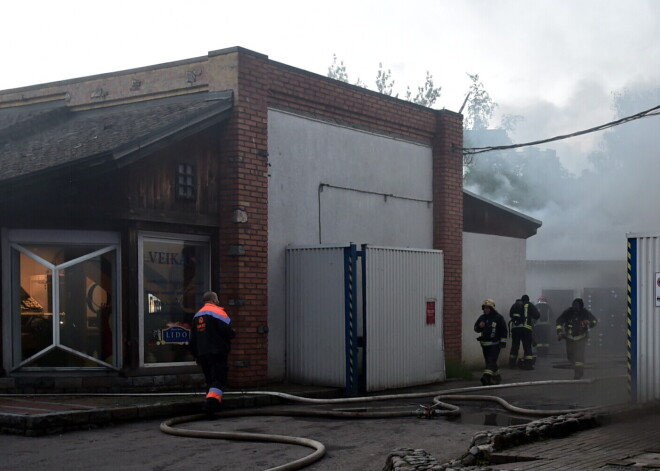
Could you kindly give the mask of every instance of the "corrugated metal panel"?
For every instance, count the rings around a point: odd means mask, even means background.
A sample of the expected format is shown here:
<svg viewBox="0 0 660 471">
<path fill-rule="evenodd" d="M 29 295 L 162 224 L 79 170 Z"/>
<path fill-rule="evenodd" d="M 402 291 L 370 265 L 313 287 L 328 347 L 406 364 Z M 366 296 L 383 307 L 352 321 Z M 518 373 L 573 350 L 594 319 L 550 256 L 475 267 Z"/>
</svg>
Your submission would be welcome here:
<svg viewBox="0 0 660 471">
<path fill-rule="evenodd" d="M 343 247 L 312 247 L 308 248 L 287 248 L 286 255 L 286 358 L 287 377 L 290 381 L 339 387 L 344 387 L 346 379 L 345 374 L 344 288 Z"/>
<path fill-rule="evenodd" d="M 366 344 L 367 392 L 429 383 L 445 379 L 443 335 L 442 323 L 443 255 L 441 251 L 396 249 L 376 247 L 366 247 Z M 426 302 L 435 299 L 435 324 L 426 324 Z"/>
<path fill-rule="evenodd" d="M 660 311 L 658 295 L 658 275 L 660 271 L 660 235 L 643 235 L 639 234 L 635 236 L 629 234 L 628 243 L 628 285 L 629 367 L 629 372 L 631 376 L 631 386 L 633 397 L 637 402 L 642 403 L 660 399 Z"/>
</svg>

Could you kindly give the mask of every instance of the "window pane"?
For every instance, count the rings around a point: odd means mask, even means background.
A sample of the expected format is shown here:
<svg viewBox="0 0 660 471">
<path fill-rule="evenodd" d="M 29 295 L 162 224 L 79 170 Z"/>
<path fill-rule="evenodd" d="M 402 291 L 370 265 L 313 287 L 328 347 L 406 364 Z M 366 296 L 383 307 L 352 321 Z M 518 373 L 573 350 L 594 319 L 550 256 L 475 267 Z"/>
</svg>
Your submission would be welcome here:
<svg viewBox="0 0 660 471">
<path fill-rule="evenodd" d="M 24 367 L 96 367 L 103 366 L 100 362 L 114 364 L 113 351 L 115 343 L 113 298 L 115 291 L 116 263 L 117 252 L 114 248 L 96 244 L 22 245 L 22 250 L 12 248 L 12 278 L 20 282 L 13 288 L 12 299 L 13 312 L 19 313 L 20 331 L 14 330 L 14 365 L 32 358 Z M 93 253 L 105 248 L 108 252 L 86 259 Z M 78 260 L 74 265 L 64 268 L 62 264 Z M 43 264 L 54 263 L 55 268 Z"/>
<path fill-rule="evenodd" d="M 72 246 L 62 245 L 24 245 L 24 247 L 32 253 L 55 265 L 59 265 L 63 263 L 93 252 L 104 247 L 100 245 L 86 245 L 76 245 Z"/>
<path fill-rule="evenodd" d="M 192 361 L 187 345 L 191 320 L 201 303 L 202 296 L 209 286 L 209 254 L 207 244 L 183 241 L 145 239 L 143 246 L 144 331 L 143 343 L 144 347 L 144 360 L 146 364 Z"/>
<path fill-rule="evenodd" d="M 25 360 L 52 344 L 53 338 L 52 313 L 52 271 L 35 260 L 20 252 L 19 260 L 20 296 L 20 314 L 21 336 L 20 361 Z"/>
<path fill-rule="evenodd" d="M 100 365 L 93 361 L 58 348 L 56 348 L 32 362 L 27 366 L 31 367 L 54 368 L 87 368 L 94 367 L 98 368 Z"/>
<path fill-rule="evenodd" d="M 64 269 L 60 273 L 60 343 L 66 346 L 108 363 L 112 363 L 113 347 L 111 318 L 113 309 L 112 304 L 112 295 L 113 291 L 112 276 L 115 271 L 114 262 L 114 250 Z"/>
</svg>

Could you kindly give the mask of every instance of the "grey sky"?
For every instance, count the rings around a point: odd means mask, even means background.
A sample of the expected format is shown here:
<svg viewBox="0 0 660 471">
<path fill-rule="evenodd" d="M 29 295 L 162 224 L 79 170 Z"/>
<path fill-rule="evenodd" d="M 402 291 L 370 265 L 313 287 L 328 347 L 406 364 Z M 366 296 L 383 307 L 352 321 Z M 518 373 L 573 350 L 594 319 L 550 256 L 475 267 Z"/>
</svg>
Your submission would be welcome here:
<svg viewBox="0 0 660 471">
<path fill-rule="evenodd" d="M 525 118 L 511 136 L 515 142 L 527 142 L 585 129 L 613 120 L 612 94 L 627 89 L 650 89 L 660 85 L 660 0 L 423 0 L 336 0 L 327 3 L 304 0 L 221 1 L 119 0 L 104 3 L 75 0 L 23 0 L 19 2 L 3 2 L 1 7 L 0 52 L 1 61 L 0 90 L 132 68 L 206 55 L 210 51 L 239 45 L 267 55 L 273 60 L 326 76 L 335 54 L 346 66 L 351 83 L 359 79 L 373 90 L 379 63 L 391 70 L 396 92 L 403 96 L 408 85 L 414 92 L 429 71 L 443 92 L 435 107 L 458 111 L 471 83 L 466 73 L 477 74 L 498 106 L 498 114 L 519 114 Z M 586 155 L 603 144 L 604 132 L 548 144 L 545 148 L 555 149 L 565 167 L 576 174 L 587 165 Z M 536 245 L 548 243 L 553 218 L 566 219 L 564 214 L 538 214 L 546 222 Z M 581 208 L 574 222 L 602 213 L 591 208 Z M 636 224 L 625 225 L 635 231 Z"/>
</svg>

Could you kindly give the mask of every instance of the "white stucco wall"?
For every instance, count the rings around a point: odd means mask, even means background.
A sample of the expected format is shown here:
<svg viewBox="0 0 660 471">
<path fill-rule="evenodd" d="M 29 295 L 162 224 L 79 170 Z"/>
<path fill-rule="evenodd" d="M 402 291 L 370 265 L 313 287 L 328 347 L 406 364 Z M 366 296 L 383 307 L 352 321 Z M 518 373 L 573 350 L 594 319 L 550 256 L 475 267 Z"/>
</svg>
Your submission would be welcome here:
<svg viewBox="0 0 660 471">
<path fill-rule="evenodd" d="M 491 298 L 495 301 L 497 310 L 502 314 L 507 322 L 509 310 L 512 304 L 525 293 L 526 240 L 513 238 L 472 233 L 463 233 L 463 312 L 462 319 L 463 325 L 462 348 L 463 361 L 469 365 L 483 365 L 483 357 L 480 345 L 476 340 L 477 336 L 473 329 L 475 321 L 482 312 L 481 306 L 484 299 Z M 501 352 L 499 364 L 506 360 L 507 354 Z"/>
<path fill-rule="evenodd" d="M 433 239 L 432 222 L 432 152 L 431 147 L 328 123 L 276 110 L 269 110 L 268 120 L 269 178 L 268 306 L 269 314 L 269 379 L 283 379 L 285 375 L 285 248 L 289 245 L 301 245 L 363 243 L 383 246 L 432 249 Z"/>
</svg>

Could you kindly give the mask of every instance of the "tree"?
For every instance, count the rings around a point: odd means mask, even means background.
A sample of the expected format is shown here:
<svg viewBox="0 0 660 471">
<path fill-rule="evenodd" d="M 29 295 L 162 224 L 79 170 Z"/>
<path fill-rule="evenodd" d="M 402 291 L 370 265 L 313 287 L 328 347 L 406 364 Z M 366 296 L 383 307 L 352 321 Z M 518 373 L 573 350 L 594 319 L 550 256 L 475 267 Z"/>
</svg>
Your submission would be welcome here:
<svg viewBox="0 0 660 471">
<path fill-rule="evenodd" d="M 417 94 L 413 97 L 409 86 L 407 89 L 405 99 L 417 104 L 428 107 L 432 107 L 441 94 L 441 87 L 435 87 L 432 75 L 427 70 L 425 84 L 417 89 Z M 391 69 L 384 70 L 382 63 L 379 63 L 379 68 L 376 79 L 376 89 L 378 92 L 389 96 L 393 96 L 394 85 L 394 81 L 391 77 Z M 334 79 L 349 83 L 347 71 L 343 61 L 338 61 L 336 54 L 333 54 L 333 63 L 328 69 L 328 77 Z M 368 88 L 358 77 L 358 81 L 354 84 L 364 88 Z M 398 93 L 395 97 L 398 97 Z"/>
<path fill-rule="evenodd" d="M 524 120 L 524 116 L 518 115 L 507 114 L 502 116 L 501 121 L 501 127 L 508 132 L 513 132 L 517 126 L 520 121 Z"/>
<path fill-rule="evenodd" d="M 472 82 L 468 96 L 467 116 L 464 121 L 464 128 L 474 130 L 487 129 L 490 120 L 494 112 L 498 105 L 493 101 L 488 93 L 485 89 L 483 83 L 479 81 L 479 74 L 468 74 Z"/>
<path fill-rule="evenodd" d="M 406 96 L 406 100 L 411 101 L 417 104 L 428 107 L 432 107 L 435 102 L 440 95 L 441 91 L 441 87 L 434 87 L 433 77 L 427 70 L 425 83 L 422 87 L 418 87 L 417 95 L 413 98 L 409 86 L 407 89 Z"/>
<path fill-rule="evenodd" d="M 377 74 L 376 83 L 376 88 L 378 92 L 392 97 L 393 92 L 394 80 L 391 80 L 391 70 L 384 71 L 382 63 L 379 63 L 379 69 Z"/>
<path fill-rule="evenodd" d="M 337 80 L 348 83 L 348 76 L 346 71 L 346 67 L 343 61 L 337 63 L 338 59 L 336 55 L 337 54 L 333 54 L 333 61 L 332 65 L 328 69 L 328 77 Z"/>
</svg>

